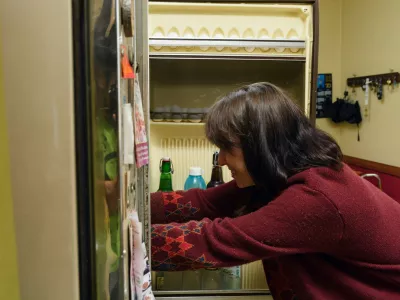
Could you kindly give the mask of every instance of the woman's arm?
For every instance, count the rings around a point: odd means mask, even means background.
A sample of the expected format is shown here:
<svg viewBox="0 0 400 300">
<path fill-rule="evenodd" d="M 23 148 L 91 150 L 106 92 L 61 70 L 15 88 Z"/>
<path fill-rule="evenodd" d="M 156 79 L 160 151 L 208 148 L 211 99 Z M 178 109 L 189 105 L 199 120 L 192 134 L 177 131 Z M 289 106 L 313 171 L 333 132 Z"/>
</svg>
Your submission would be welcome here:
<svg viewBox="0 0 400 300">
<path fill-rule="evenodd" d="M 184 223 L 156 224 L 152 226 L 152 265 L 154 270 L 182 270 L 212 267 L 229 267 L 275 256 L 315 252 L 326 252 L 333 251 L 341 238 L 344 226 L 341 218 L 335 206 L 324 196 L 318 192 L 303 186 L 295 186 L 281 194 L 278 198 L 255 212 L 233 219 L 228 218 L 211 220 L 191 221 Z"/>
<path fill-rule="evenodd" d="M 226 217 L 232 217 L 236 210 L 249 202 L 254 190 L 253 187 L 243 189 L 238 188 L 235 181 L 230 182 L 217 187 L 205 190 L 193 189 L 185 192 L 181 191 L 167 193 L 159 192 L 151 194 L 151 220 L 152 224 L 162 224 L 172 222 L 185 222 L 191 220 L 200 220 L 204 218 L 212 219 Z"/>
</svg>

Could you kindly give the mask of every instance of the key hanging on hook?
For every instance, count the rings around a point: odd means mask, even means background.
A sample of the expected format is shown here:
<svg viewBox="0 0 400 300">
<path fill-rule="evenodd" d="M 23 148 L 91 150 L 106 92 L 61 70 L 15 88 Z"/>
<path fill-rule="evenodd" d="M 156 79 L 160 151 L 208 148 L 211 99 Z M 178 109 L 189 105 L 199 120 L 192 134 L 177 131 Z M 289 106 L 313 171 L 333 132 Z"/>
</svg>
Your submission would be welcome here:
<svg viewBox="0 0 400 300">
<path fill-rule="evenodd" d="M 392 87 L 390 88 L 394 89 L 394 81 L 392 81 L 389 77 L 386 82 L 386 84 L 390 87 L 388 88 Z"/>
<path fill-rule="evenodd" d="M 378 83 L 377 92 L 377 96 L 378 100 L 382 100 L 383 98 L 383 88 L 382 79 L 379 79 Z"/>
<path fill-rule="evenodd" d="M 361 87 L 363 91 L 367 91 L 366 90 L 367 83 L 366 80 L 363 80 L 363 82 L 362 87 Z M 370 80 L 368 79 L 367 79 L 368 81 Z"/>
<path fill-rule="evenodd" d="M 396 88 L 397 84 L 396 75 L 393 75 L 392 81 L 390 78 L 387 80 L 387 84 L 390 86 L 391 84 L 393 91 Z M 394 73 L 394 69 L 390 69 L 390 73 Z"/>
<path fill-rule="evenodd" d="M 368 110 L 369 102 L 369 96 L 370 86 L 369 86 L 371 82 L 368 77 L 365 81 L 365 85 L 363 85 L 363 90 L 365 91 L 364 106 L 364 113 L 365 117 L 367 117 L 369 113 L 369 108 Z"/>
<path fill-rule="evenodd" d="M 370 89 L 371 92 L 376 92 L 376 88 L 378 84 L 377 80 L 373 81 L 374 80 L 371 80 Z"/>
<path fill-rule="evenodd" d="M 353 80 L 352 88 L 352 92 L 353 94 L 356 93 L 355 86 L 355 80 Z M 356 74 L 353 74 L 354 79 L 356 76 Z"/>
</svg>

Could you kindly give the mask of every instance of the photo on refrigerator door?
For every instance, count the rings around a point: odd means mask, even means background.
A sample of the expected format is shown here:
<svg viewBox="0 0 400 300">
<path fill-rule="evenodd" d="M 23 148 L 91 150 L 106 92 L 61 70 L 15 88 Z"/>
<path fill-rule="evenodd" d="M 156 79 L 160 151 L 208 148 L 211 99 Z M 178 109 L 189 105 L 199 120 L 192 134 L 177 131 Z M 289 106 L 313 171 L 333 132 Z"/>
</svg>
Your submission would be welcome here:
<svg viewBox="0 0 400 300">
<path fill-rule="evenodd" d="M 148 164 L 149 160 L 149 156 L 147 135 L 143 110 L 142 99 L 139 82 L 136 76 L 134 83 L 134 110 L 135 132 L 136 158 L 137 168 L 139 168 L 143 166 Z"/>
</svg>

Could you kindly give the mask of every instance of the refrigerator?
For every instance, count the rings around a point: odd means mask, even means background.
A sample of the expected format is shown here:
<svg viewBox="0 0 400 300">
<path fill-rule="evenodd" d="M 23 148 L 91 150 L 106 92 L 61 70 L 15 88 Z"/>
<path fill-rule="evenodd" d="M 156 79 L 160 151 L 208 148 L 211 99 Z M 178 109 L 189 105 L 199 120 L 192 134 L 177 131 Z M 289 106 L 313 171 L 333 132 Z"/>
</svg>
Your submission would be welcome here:
<svg viewBox="0 0 400 300">
<path fill-rule="evenodd" d="M 218 150 L 206 140 L 204 133 L 204 117 L 208 109 L 217 99 L 233 89 L 252 82 L 268 81 L 278 85 L 289 92 L 311 120 L 315 122 L 317 60 L 318 56 L 318 0 L 276 1 L 166 1 L 128 0 L 77 0 L 73 2 L 73 32 L 76 156 L 77 184 L 80 299 L 134 299 L 130 287 L 130 252 L 127 213 L 129 209 L 135 209 L 142 225 L 143 241 L 150 256 L 151 243 L 149 231 L 151 222 L 150 193 L 157 191 L 159 182 L 159 165 L 161 157 L 170 157 L 174 165 L 173 190 L 182 190 L 191 165 L 201 167 L 206 181 L 210 180 L 213 152 Z M 174 272 L 152 272 L 152 288 L 156 299 L 268 299 L 269 295 L 261 262 L 254 262 L 235 269 L 237 274 L 231 279 L 218 270 Z M 149 153 L 149 163 L 138 167 L 135 155 L 134 139 L 136 107 L 134 103 L 136 90 L 140 89 Z M 224 182 L 231 180 L 229 173 L 224 169 Z M 229 284 L 229 280 L 235 280 L 235 285 Z"/>
</svg>

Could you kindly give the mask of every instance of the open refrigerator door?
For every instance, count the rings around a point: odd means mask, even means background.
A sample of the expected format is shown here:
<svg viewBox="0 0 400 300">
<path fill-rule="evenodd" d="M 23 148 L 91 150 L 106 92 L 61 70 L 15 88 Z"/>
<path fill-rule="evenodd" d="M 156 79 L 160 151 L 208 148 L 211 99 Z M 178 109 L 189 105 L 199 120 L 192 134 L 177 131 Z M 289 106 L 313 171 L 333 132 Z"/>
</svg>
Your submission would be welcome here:
<svg viewBox="0 0 400 300">
<path fill-rule="evenodd" d="M 135 257 L 136 272 L 142 272 L 136 283 L 147 277 L 146 268 L 148 244 L 145 248 L 143 243 L 148 241 L 149 212 L 144 177 L 148 167 L 148 128 L 145 120 L 147 115 L 142 106 L 142 96 L 140 83 L 142 76 L 138 69 L 136 49 L 136 23 L 141 21 L 141 10 L 136 10 L 139 1 L 123 0 L 88 0 L 86 1 L 74 1 L 74 12 L 75 90 L 77 97 L 76 114 L 77 164 L 80 179 L 78 183 L 79 221 L 80 234 L 79 239 L 81 295 L 81 299 L 116 300 L 127 300 L 132 299 L 130 284 L 131 258 Z M 151 287 L 135 290 L 134 296 L 141 293 L 144 300 L 151 296 Z M 129 222 L 128 209 L 136 213 L 136 221 Z M 143 262 L 138 262 L 139 257 Z"/>
</svg>

